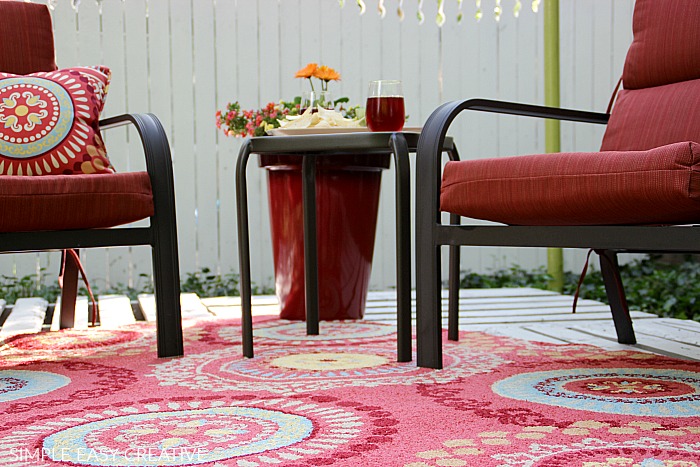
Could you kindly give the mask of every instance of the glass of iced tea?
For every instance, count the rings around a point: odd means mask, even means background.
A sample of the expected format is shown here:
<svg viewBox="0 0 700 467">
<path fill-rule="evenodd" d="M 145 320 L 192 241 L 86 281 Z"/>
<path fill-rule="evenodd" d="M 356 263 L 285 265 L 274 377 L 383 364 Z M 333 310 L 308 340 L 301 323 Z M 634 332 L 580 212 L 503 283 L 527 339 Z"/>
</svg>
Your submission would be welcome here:
<svg viewBox="0 0 700 467">
<path fill-rule="evenodd" d="M 321 107 L 327 110 L 332 110 L 334 106 L 333 98 L 329 91 L 303 91 L 302 96 L 299 113 L 302 114 L 306 109 L 311 108 L 313 113 L 318 112 L 318 108 Z"/>
<path fill-rule="evenodd" d="M 405 115 L 404 100 L 401 81 L 395 80 L 378 80 L 369 82 L 369 90 L 366 107 L 366 119 L 368 128 L 372 131 L 399 131 L 404 127 Z"/>
</svg>

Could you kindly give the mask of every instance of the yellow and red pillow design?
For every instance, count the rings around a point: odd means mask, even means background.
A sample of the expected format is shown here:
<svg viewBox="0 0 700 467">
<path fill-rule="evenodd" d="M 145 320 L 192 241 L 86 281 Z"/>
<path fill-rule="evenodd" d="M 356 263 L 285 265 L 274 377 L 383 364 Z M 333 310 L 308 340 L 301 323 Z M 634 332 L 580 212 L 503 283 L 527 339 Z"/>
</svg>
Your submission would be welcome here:
<svg viewBox="0 0 700 467">
<path fill-rule="evenodd" d="M 99 130 L 99 115 L 103 108 L 110 79 L 110 71 L 105 66 L 92 67 L 77 67 L 49 72 L 40 72 L 27 75 L 15 75 L 0 72 L 0 175 L 43 175 L 113 173 Z"/>
</svg>

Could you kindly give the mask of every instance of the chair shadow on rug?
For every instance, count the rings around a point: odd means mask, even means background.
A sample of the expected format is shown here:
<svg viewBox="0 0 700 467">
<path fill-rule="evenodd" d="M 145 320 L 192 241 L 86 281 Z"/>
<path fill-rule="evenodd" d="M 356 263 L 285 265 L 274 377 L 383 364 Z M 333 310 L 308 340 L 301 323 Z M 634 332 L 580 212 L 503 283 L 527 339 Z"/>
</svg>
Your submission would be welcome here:
<svg viewBox="0 0 700 467">
<path fill-rule="evenodd" d="M 172 165 L 167 137 L 158 119 L 153 114 L 130 114 L 99 120 L 112 73 L 104 66 L 80 67 L 58 70 L 56 66 L 51 15 L 46 5 L 4 0 L 0 3 L 0 36 L 13 39 L 0 45 L 0 122 L 4 124 L 0 133 L 0 253 L 63 250 L 62 271 L 61 327 L 73 327 L 80 261 L 74 249 L 142 245 L 151 246 L 156 300 L 158 357 L 169 357 L 183 355 L 178 256 Z M 147 172 L 116 173 L 107 157 L 100 130 L 130 124 L 136 128 L 141 141 L 146 161 Z M 110 228 L 149 218 L 150 226 Z"/>
<path fill-rule="evenodd" d="M 627 55 L 621 80 L 622 86 L 610 113 L 586 112 L 479 99 L 446 102 L 432 113 L 423 129 L 418 146 L 416 212 L 417 321 L 417 365 L 434 368 L 442 368 L 440 246 L 445 245 L 587 248 L 598 254 L 619 343 L 636 344 L 634 332 L 618 269 L 617 254 L 641 252 L 700 253 L 700 227 L 688 225 L 700 222 L 700 34 L 700 10 L 696 0 L 636 0 L 633 21 L 634 38 Z M 448 162 L 441 175 L 441 145 L 454 118 L 464 110 L 482 111 L 607 125 L 600 152 L 548 154 Z M 459 216 L 497 222 L 506 225 L 441 225 L 441 210 Z M 450 306 L 448 338 L 457 340 L 457 309 Z"/>
</svg>

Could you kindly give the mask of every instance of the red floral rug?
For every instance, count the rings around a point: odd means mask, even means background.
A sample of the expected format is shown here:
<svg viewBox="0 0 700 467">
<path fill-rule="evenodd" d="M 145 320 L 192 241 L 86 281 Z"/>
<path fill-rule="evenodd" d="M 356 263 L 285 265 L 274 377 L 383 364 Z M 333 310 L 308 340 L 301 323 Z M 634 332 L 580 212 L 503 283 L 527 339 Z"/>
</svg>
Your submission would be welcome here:
<svg viewBox="0 0 700 467">
<path fill-rule="evenodd" d="M 697 363 L 630 351 L 612 352 L 589 346 L 537 344 L 479 333 L 464 332 L 459 343 L 445 342 L 445 370 L 418 369 L 414 363 L 396 363 L 394 327 L 366 322 L 323 322 L 320 336 L 306 337 L 304 323 L 270 320 L 256 323 L 256 358 L 242 359 L 237 321 L 206 320 L 185 322 L 185 358 L 157 360 L 153 325 L 141 323 L 119 330 L 66 331 L 8 338 L 0 347 L 0 464 L 22 466 L 65 465 L 114 466 L 191 465 L 257 467 L 262 466 L 484 466 L 687 467 L 700 465 L 700 368 Z"/>
</svg>

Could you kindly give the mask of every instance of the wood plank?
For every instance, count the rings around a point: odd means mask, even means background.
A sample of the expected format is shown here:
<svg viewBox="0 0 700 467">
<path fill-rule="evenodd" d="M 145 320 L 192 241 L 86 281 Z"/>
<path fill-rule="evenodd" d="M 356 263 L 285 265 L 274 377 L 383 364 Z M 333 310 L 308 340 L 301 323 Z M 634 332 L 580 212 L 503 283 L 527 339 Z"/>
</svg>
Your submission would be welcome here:
<svg viewBox="0 0 700 467">
<path fill-rule="evenodd" d="M 676 342 L 700 347 L 700 332 L 696 331 L 687 330 L 665 324 L 659 320 L 645 320 L 634 324 L 636 335 L 654 336 Z"/>
<path fill-rule="evenodd" d="M 222 297 L 216 297 L 200 298 L 201 301 L 207 308 L 225 306 L 240 306 L 241 302 L 240 296 L 224 296 Z M 251 301 L 253 306 L 260 305 L 277 305 L 280 303 L 275 295 L 260 295 L 258 296 L 253 296 Z"/>
<path fill-rule="evenodd" d="M 507 308 L 525 308 L 548 307 L 555 306 L 572 308 L 573 300 L 571 297 L 561 296 L 550 296 L 546 297 L 528 297 L 512 298 L 508 297 L 498 298 L 487 298 L 481 299 L 464 297 L 459 300 L 460 305 L 475 307 L 482 306 L 485 308 L 492 307 L 496 308 L 500 307 Z M 579 299 L 576 308 L 590 306 L 607 306 L 595 300 L 584 299 Z M 385 300 L 379 300 L 367 301 L 368 306 L 386 306 L 390 304 L 395 304 L 395 298 Z M 441 302 L 446 303 L 447 299 L 445 297 Z"/>
<path fill-rule="evenodd" d="M 593 345 L 608 350 L 630 350 L 630 345 L 620 344 L 617 341 L 583 332 L 571 328 L 570 323 L 545 323 L 539 324 L 525 325 L 524 328 L 534 333 L 553 338 L 560 339 L 565 342 L 569 343 Z"/>
<path fill-rule="evenodd" d="M 471 325 L 467 327 L 461 327 L 460 330 L 465 331 L 478 331 L 493 335 L 509 337 L 521 340 L 541 342 L 556 344 L 564 344 L 568 342 L 554 336 L 552 336 L 533 331 L 525 327 L 518 325 Z"/>
<path fill-rule="evenodd" d="M 534 323 L 554 321 L 559 322 L 571 322 L 597 320 L 611 321 L 611 316 L 609 312 L 602 312 L 578 313 L 572 317 L 572 313 L 531 314 L 527 314 L 528 310 L 524 310 L 520 313 L 514 313 L 511 315 L 495 315 L 491 313 L 485 313 L 477 312 L 466 314 L 462 313 L 459 317 L 460 324 L 468 325 L 475 324 L 500 324 L 523 323 Z M 366 319 L 373 320 L 396 320 L 396 314 L 395 309 L 384 308 L 380 311 L 368 310 L 365 316 Z M 658 319 L 656 315 L 639 312 L 632 312 L 631 314 L 634 319 Z M 447 321 L 447 316 L 446 309 L 444 309 L 442 319 L 444 327 Z"/>
<path fill-rule="evenodd" d="M 211 298 L 205 298 L 200 301 L 208 308 L 210 313 L 222 318 L 240 318 L 242 313 L 240 297 L 215 297 Z M 253 316 L 278 316 L 280 312 L 280 308 L 278 300 L 276 296 L 268 295 L 263 295 L 259 296 L 253 296 L 251 301 L 253 307 L 252 312 Z"/>
<path fill-rule="evenodd" d="M 196 293 L 183 293 L 181 296 L 181 300 L 182 314 L 183 318 L 204 317 L 211 317 L 212 315 L 207 308 L 201 301 L 199 297 Z"/>
<path fill-rule="evenodd" d="M 575 319 L 577 315 L 592 313 L 606 312 L 610 315 L 610 309 L 607 305 L 597 304 L 591 304 L 581 307 L 577 307 L 577 311 L 575 314 L 571 312 L 571 306 L 557 306 L 556 304 L 549 306 L 545 306 L 539 305 L 532 308 L 525 306 L 511 305 L 507 306 L 489 305 L 475 305 L 461 304 L 459 308 L 460 315 L 469 316 L 503 316 L 526 315 L 538 315 L 567 314 L 571 319 Z M 367 306 L 366 310 L 394 308 L 394 304 L 387 303 L 382 306 Z M 443 302 L 442 307 L 443 312 L 447 311 L 447 303 Z M 656 318 L 658 316 L 651 314 L 646 314 L 650 317 Z M 415 311 L 415 305 L 411 308 Z"/>
<path fill-rule="evenodd" d="M 213 316 L 199 298 L 197 294 L 193 293 L 183 293 L 181 296 L 182 318 L 209 317 Z M 156 315 L 155 296 L 152 294 L 140 294 L 137 298 L 143 314 L 147 321 L 156 321 Z"/>
<path fill-rule="evenodd" d="M 535 315 L 499 316 L 477 316 L 464 318 L 460 317 L 460 322 L 471 324 L 484 323 L 522 323 L 535 322 L 558 321 L 572 321 L 572 317 L 570 313 L 568 314 L 554 314 L 545 316 Z M 602 312 L 598 313 L 586 313 L 578 314 L 577 321 L 610 321 L 612 324 L 611 318 L 609 313 Z M 639 312 L 631 312 L 632 319 L 655 318 L 655 315 Z M 446 317 L 442 320 L 446 323 Z"/>
<path fill-rule="evenodd" d="M 214 316 L 227 319 L 234 318 L 241 318 L 242 314 L 242 310 L 239 303 L 239 305 L 227 305 L 210 307 L 209 310 Z M 252 316 L 279 316 L 280 308 L 278 304 L 254 304 L 252 310 Z"/>
<path fill-rule="evenodd" d="M 140 294 L 136 297 L 138 302 L 145 320 L 149 322 L 156 322 L 156 315 L 155 298 L 153 294 Z"/>
<path fill-rule="evenodd" d="M 5 321 L 0 330 L 0 336 L 6 336 L 12 334 L 35 333 L 41 331 L 48 306 L 48 302 L 41 298 L 19 298 L 14 305 L 12 311 Z M 1 300 L 0 312 L 4 308 L 5 300 Z"/>
<path fill-rule="evenodd" d="M 547 296 L 556 297 L 564 297 L 556 292 L 533 288 L 522 287 L 524 288 L 508 287 L 506 288 L 476 289 L 460 289 L 459 294 L 459 298 L 475 298 L 522 297 L 543 297 Z M 386 291 L 370 291 L 368 294 L 368 302 L 376 300 L 396 300 L 396 290 L 388 290 Z M 443 288 L 441 295 L 443 299 L 447 298 L 449 291 Z M 415 290 L 412 290 L 411 295 L 415 300 Z"/>
<path fill-rule="evenodd" d="M 660 318 L 658 323 L 662 323 L 665 325 L 681 329 L 688 330 L 700 333 L 700 322 L 689 320 L 685 320 L 673 318 Z"/>
<path fill-rule="evenodd" d="M 648 350 L 655 353 L 686 359 L 700 360 L 700 347 L 675 342 L 662 338 L 651 335 L 642 334 L 637 337 L 638 342 L 635 347 L 641 349 Z M 610 339 L 616 340 L 616 335 L 612 322 L 593 322 L 591 323 L 575 323 L 571 328 Z"/>
<path fill-rule="evenodd" d="M 136 322 L 130 300 L 126 295 L 101 295 L 97 297 L 100 310 L 100 327 L 104 329 L 114 329 L 126 325 L 132 324 Z"/>
</svg>

